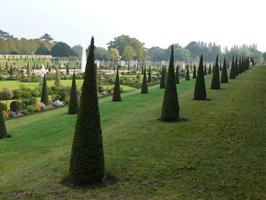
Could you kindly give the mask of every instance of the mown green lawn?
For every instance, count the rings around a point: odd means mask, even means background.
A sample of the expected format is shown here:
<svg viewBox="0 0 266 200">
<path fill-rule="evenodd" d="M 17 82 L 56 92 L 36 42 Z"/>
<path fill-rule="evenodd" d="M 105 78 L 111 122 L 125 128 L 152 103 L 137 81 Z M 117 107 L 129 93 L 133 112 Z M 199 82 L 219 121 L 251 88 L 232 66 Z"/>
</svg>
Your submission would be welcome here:
<svg viewBox="0 0 266 200">
<path fill-rule="evenodd" d="M 104 143 L 106 174 L 117 178 L 117 183 L 106 187 L 84 188 L 70 188 L 60 183 L 68 173 L 70 153 L 76 116 L 66 115 L 66 108 L 7 121 L 8 131 L 12 138 L 0 140 L 0 199 L 265 199 L 266 139 L 266 67 L 257 67 L 251 71 L 246 72 L 228 84 L 222 85 L 223 90 L 207 90 L 210 101 L 192 101 L 194 80 L 182 82 L 178 87 L 181 115 L 186 120 L 179 123 L 163 123 L 158 120 L 161 109 L 163 90 L 156 86 L 150 89 L 150 93 L 146 95 L 140 94 L 138 90 L 123 94 L 123 102 L 111 102 L 111 97 L 101 99 L 100 104 Z M 210 77 L 208 77 L 206 86 L 209 87 Z"/>
</svg>

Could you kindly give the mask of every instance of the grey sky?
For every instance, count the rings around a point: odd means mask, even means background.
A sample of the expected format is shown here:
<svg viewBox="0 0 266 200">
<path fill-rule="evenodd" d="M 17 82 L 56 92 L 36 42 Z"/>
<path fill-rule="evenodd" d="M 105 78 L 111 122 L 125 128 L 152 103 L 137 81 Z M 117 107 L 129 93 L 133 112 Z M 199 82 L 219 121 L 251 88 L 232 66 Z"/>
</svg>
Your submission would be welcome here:
<svg viewBox="0 0 266 200">
<path fill-rule="evenodd" d="M 178 43 L 183 47 L 191 41 L 196 41 L 215 42 L 222 45 L 231 47 L 234 44 L 257 44 L 259 50 L 266 51 L 266 29 L 264 20 L 265 6 L 263 0 L 244 0 L 240 1 L 230 0 L 135 0 L 9 0 L 1 0 L 0 25 L 0 29 L 9 32 L 17 37 L 36 38 L 45 33 L 49 33 L 56 41 L 64 41 L 68 43 L 72 46 L 76 44 L 83 44 L 87 45 L 92 35 L 95 37 L 96 46 L 101 46 L 106 47 L 106 44 L 115 37 L 121 34 L 126 34 L 137 38 L 142 42 L 144 42 L 146 47 L 157 46 L 165 48 L 174 43 Z"/>
</svg>

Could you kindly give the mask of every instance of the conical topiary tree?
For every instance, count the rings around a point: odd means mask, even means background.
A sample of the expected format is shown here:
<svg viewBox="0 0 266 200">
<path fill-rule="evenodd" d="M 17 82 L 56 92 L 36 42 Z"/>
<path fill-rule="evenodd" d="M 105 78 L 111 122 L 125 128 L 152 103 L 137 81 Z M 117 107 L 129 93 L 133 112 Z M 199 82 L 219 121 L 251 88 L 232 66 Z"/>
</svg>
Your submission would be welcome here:
<svg viewBox="0 0 266 200">
<path fill-rule="evenodd" d="M 74 137 L 72 147 L 71 157 L 70 161 L 69 178 L 72 184 L 76 185 L 89 184 L 95 184 L 102 181 L 104 177 L 104 160 L 103 143 L 99 109 L 97 91 L 96 70 L 96 66 L 94 63 L 94 38 L 92 37 L 89 49 L 85 71 L 80 103 L 80 106 L 76 124 Z"/>
<path fill-rule="evenodd" d="M 47 86 L 46 73 L 43 78 L 42 90 L 41 97 L 41 102 L 45 104 L 46 105 L 48 105 L 49 101 L 48 103 L 48 97 Z"/>
<path fill-rule="evenodd" d="M 227 63 L 225 57 L 224 59 L 222 71 L 221 78 L 221 83 L 228 83 L 228 79 L 227 68 Z"/>
<path fill-rule="evenodd" d="M 55 82 L 55 86 L 58 87 L 60 87 L 60 83 L 61 85 L 60 80 L 60 72 L 58 68 L 56 68 Z"/>
<path fill-rule="evenodd" d="M 189 67 L 187 64 L 186 69 L 185 80 L 190 80 Z"/>
<path fill-rule="evenodd" d="M 151 67 L 149 65 L 149 70 L 148 79 L 148 83 L 152 82 L 151 81 Z"/>
<path fill-rule="evenodd" d="M 166 84 L 166 88 L 164 93 L 164 97 L 162 107 L 161 115 L 160 120 L 163 121 L 179 121 L 180 119 L 179 107 L 178 96 L 176 88 L 175 72 L 174 65 L 174 53 L 173 44 L 171 47 L 171 52 L 169 66 L 167 76 Z"/>
<path fill-rule="evenodd" d="M 119 73 L 118 68 L 117 66 L 117 70 L 115 82 L 113 96 L 112 101 L 117 102 L 117 101 L 121 101 L 121 95 L 120 88 Z"/>
<path fill-rule="evenodd" d="M 220 89 L 220 81 L 219 70 L 218 55 L 216 57 L 216 61 L 214 66 L 213 69 L 213 75 L 211 83 L 211 89 Z"/>
<path fill-rule="evenodd" d="M 232 60 L 231 69 L 230 70 L 229 79 L 235 79 L 236 78 L 235 75 L 235 67 L 234 56 L 233 54 Z"/>
<path fill-rule="evenodd" d="M 203 56 L 201 55 L 199 64 L 197 76 L 194 90 L 194 100 L 206 100 L 207 98 L 207 96 L 205 84 L 204 72 L 203 65 Z"/>
<path fill-rule="evenodd" d="M 5 120 L 3 114 L 2 106 L 0 104 L 0 139 L 6 138 L 7 136 L 7 131 L 5 123 Z"/>
<path fill-rule="evenodd" d="M 193 77 L 191 78 L 196 79 L 197 75 L 196 74 L 196 65 L 194 63 L 193 68 Z"/>
<path fill-rule="evenodd" d="M 146 73 L 146 67 L 144 67 L 143 74 L 143 78 L 141 92 L 143 94 L 147 94 L 148 92 L 147 78 Z"/>
<path fill-rule="evenodd" d="M 70 97 L 68 111 L 69 114 L 77 114 L 78 112 L 78 98 L 76 85 L 75 72 L 74 73 L 72 79 L 72 84 L 71 88 Z"/>
<path fill-rule="evenodd" d="M 66 75 L 69 75 L 69 64 L 67 62 L 66 69 Z"/>
<path fill-rule="evenodd" d="M 179 75 L 179 66 L 177 64 L 176 71 L 176 84 L 180 84 Z"/>
<path fill-rule="evenodd" d="M 204 67 L 204 75 L 207 75 L 207 67 L 205 62 Z"/>
<path fill-rule="evenodd" d="M 210 63 L 208 69 L 208 74 L 211 74 L 212 72 L 212 68 Z"/>
<path fill-rule="evenodd" d="M 162 68 L 160 82 L 160 88 L 163 89 L 165 88 L 165 70 L 163 66 Z"/>
<path fill-rule="evenodd" d="M 238 63 L 238 59 L 236 55 L 235 60 L 235 62 L 234 73 L 237 78 L 238 74 L 239 69 L 237 68 L 239 68 Z"/>
</svg>

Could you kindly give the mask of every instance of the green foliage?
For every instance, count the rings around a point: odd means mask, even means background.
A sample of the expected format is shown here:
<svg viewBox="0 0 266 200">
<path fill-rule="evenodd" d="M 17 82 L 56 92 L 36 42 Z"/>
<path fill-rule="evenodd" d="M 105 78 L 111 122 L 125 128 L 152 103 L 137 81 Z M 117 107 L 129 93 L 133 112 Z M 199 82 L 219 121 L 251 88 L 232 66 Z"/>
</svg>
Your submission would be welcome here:
<svg viewBox="0 0 266 200">
<path fill-rule="evenodd" d="M 47 85 L 46 75 L 46 73 L 43 78 L 42 90 L 41 95 L 41 102 L 45 104 L 46 105 L 48 105 L 49 102 L 48 101 Z"/>
<path fill-rule="evenodd" d="M 36 55 L 51 55 L 51 52 L 47 49 L 49 48 L 46 48 L 42 43 L 35 52 Z"/>
<path fill-rule="evenodd" d="M 0 139 L 6 138 L 7 136 L 7 131 L 5 123 L 5 118 L 4 120 L 2 106 L 0 106 Z"/>
<path fill-rule="evenodd" d="M 205 81 L 203 67 L 203 56 L 201 55 L 199 64 L 197 76 L 194 90 L 194 100 L 206 100 L 207 96 L 205 84 Z"/>
<path fill-rule="evenodd" d="M 19 101 L 12 101 L 10 104 L 10 110 L 17 113 L 18 111 L 19 113 L 22 109 L 22 103 Z"/>
<path fill-rule="evenodd" d="M 231 66 L 230 71 L 229 79 L 235 79 L 236 78 L 235 69 L 235 64 L 234 55 L 232 58 L 232 62 Z"/>
<path fill-rule="evenodd" d="M 163 89 L 165 88 L 165 81 L 166 83 L 165 78 L 165 67 L 162 67 L 161 75 L 160 82 L 160 88 Z"/>
<path fill-rule="evenodd" d="M 116 76 L 114 88 L 112 101 L 121 101 L 121 95 L 120 88 L 119 73 L 118 68 L 117 66 L 117 71 Z"/>
<path fill-rule="evenodd" d="M 208 74 L 212 74 L 212 68 L 210 63 L 208 69 Z"/>
<path fill-rule="evenodd" d="M 196 74 L 196 65 L 194 63 L 193 68 L 193 77 L 191 78 L 196 79 L 197 75 Z"/>
<path fill-rule="evenodd" d="M 190 77 L 189 66 L 186 66 L 186 69 L 185 80 L 190 80 Z"/>
<path fill-rule="evenodd" d="M 180 84 L 179 75 L 179 66 L 177 64 L 176 71 L 176 84 Z"/>
<path fill-rule="evenodd" d="M 51 49 L 51 53 L 53 57 L 64 57 L 77 56 L 77 55 L 71 48 L 68 44 L 61 42 L 57 42 Z"/>
<path fill-rule="evenodd" d="M 61 83 L 60 82 L 60 72 L 58 68 L 56 68 L 55 82 L 55 86 L 58 87 L 60 87 Z"/>
<path fill-rule="evenodd" d="M 176 87 L 176 82 L 174 64 L 174 48 L 172 44 L 169 65 L 166 82 L 166 86 L 164 94 L 163 102 L 160 120 L 163 121 L 178 121 L 180 120 L 179 107 L 178 97 Z"/>
<path fill-rule="evenodd" d="M 144 67 L 143 78 L 141 92 L 143 94 L 147 94 L 148 92 L 147 75 L 146 77 L 146 67 Z"/>
<path fill-rule="evenodd" d="M 1 108 L 0 109 L 3 111 L 7 111 L 8 109 L 7 110 L 7 105 L 5 103 L 1 103 L 0 101 L 0 106 Z"/>
<path fill-rule="evenodd" d="M 96 67 L 94 61 L 94 38 L 92 37 L 88 55 L 81 95 L 79 112 L 78 114 L 72 148 L 70 164 L 69 175 L 70 181 L 75 185 L 87 184 L 89 183 L 94 184 L 103 180 L 104 174 L 104 160 L 103 143 L 99 109 L 97 92 Z"/>
<path fill-rule="evenodd" d="M 227 68 L 227 63 L 225 57 L 224 59 L 222 71 L 221 78 L 221 83 L 228 83 L 228 79 Z"/>
<path fill-rule="evenodd" d="M 148 79 L 148 83 L 151 83 L 151 77 L 152 71 L 150 65 L 149 68 Z"/>
<path fill-rule="evenodd" d="M 77 114 L 78 112 L 78 98 L 76 85 L 75 72 L 74 73 L 72 79 L 72 83 L 70 95 L 69 104 L 68 110 L 68 114 Z"/>
<path fill-rule="evenodd" d="M 220 89 L 220 79 L 219 70 L 218 55 L 216 56 L 216 60 L 213 70 L 213 75 L 211 85 L 211 87 L 209 88 L 214 89 Z"/>
<path fill-rule="evenodd" d="M 107 59 L 111 60 L 112 61 L 116 61 L 116 62 L 120 60 L 121 58 L 121 57 L 118 50 L 114 48 L 109 48 L 111 49 L 108 49 L 107 55 Z"/>
<path fill-rule="evenodd" d="M 204 68 L 204 75 L 207 75 L 207 67 L 205 63 Z"/>
</svg>

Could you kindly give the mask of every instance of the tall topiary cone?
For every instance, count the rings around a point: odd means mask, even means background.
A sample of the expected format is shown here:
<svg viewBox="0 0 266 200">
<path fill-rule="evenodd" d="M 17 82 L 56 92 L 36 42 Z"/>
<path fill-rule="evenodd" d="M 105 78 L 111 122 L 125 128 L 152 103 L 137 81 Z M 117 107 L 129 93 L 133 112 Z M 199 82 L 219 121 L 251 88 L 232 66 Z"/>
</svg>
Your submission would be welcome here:
<svg viewBox="0 0 266 200">
<path fill-rule="evenodd" d="M 77 90 L 76 86 L 75 71 L 72 78 L 72 84 L 71 88 L 70 97 L 68 111 L 69 114 L 77 114 L 78 112 L 78 101 Z"/>
<path fill-rule="evenodd" d="M 163 89 L 165 88 L 165 70 L 163 66 L 162 68 L 160 82 L 160 88 Z"/>
<path fill-rule="evenodd" d="M 119 79 L 119 75 L 118 66 L 117 68 L 116 78 L 115 82 L 113 96 L 112 101 L 121 101 L 120 85 Z"/>
<path fill-rule="evenodd" d="M 235 59 L 235 63 L 234 72 L 235 76 L 239 76 L 238 75 L 239 68 L 238 70 L 239 67 L 238 64 L 238 60 L 237 55 Z"/>
<path fill-rule="evenodd" d="M 211 74 L 212 72 L 212 68 L 210 63 L 208 69 L 208 74 Z"/>
<path fill-rule="evenodd" d="M 205 83 L 204 73 L 203 64 L 203 56 L 201 55 L 199 64 L 197 76 L 194 90 L 194 100 L 206 100 L 207 97 Z"/>
<path fill-rule="evenodd" d="M 148 83 L 152 82 L 151 81 L 151 67 L 149 65 L 149 70 L 148 79 Z"/>
<path fill-rule="evenodd" d="M 228 79 L 227 68 L 227 63 L 225 57 L 224 59 L 222 71 L 221 79 L 221 83 L 228 83 Z"/>
<path fill-rule="evenodd" d="M 189 66 L 187 64 L 186 69 L 185 80 L 190 80 L 189 70 Z"/>
<path fill-rule="evenodd" d="M 194 63 L 193 68 L 193 77 L 191 78 L 196 79 L 197 75 L 196 74 L 196 67 Z"/>
<path fill-rule="evenodd" d="M 173 46 L 172 44 L 171 51 L 170 60 L 169 65 L 166 82 L 166 87 L 162 106 L 161 117 L 160 116 L 161 121 L 166 121 L 170 122 L 173 121 L 178 121 L 180 120 L 179 107 L 178 97 L 176 87 L 175 73 L 174 64 L 174 53 Z"/>
<path fill-rule="evenodd" d="M 204 75 L 207 75 L 207 69 L 206 62 L 203 69 L 204 69 Z"/>
<path fill-rule="evenodd" d="M 213 69 L 213 75 L 211 83 L 211 89 L 220 89 L 220 81 L 219 70 L 218 55 L 216 57 L 216 61 L 214 66 Z"/>
<path fill-rule="evenodd" d="M 229 76 L 229 79 L 235 79 L 236 78 L 235 75 L 235 68 L 234 55 L 232 58 L 232 63 Z"/>
<path fill-rule="evenodd" d="M 146 67 L 144 67 L 143 74 L 143 80 L 142 84 L 141 93 L 144 94 L 148 93 L 147 77 L 146 74 Z"/>
<path fill-rule="evenodd" d="M 48 105 L 48 99 L 47 86 L 46 73 L 43 78 L 42 90 L 41 97 L 41 102 L 45 104 L 46 105 Z"/>
<path fill-rule="evenodd" d="M 66 75 L 69 75 L 69 64 L 67 64 L 66 67 Z"/>
<path fill-rule="evenodd" d="M 56 68 L 55 82 L 55 86 L 58 87 L 60 87 L 61 83 L 60 82 L 60 72 L 58 68 Z"/>
<path fill-rule="evenodd" d="M 2 106 L 0 104 L 0 139 L 6 138 L 7 136 L 7 132 L 6 128 L 5 121 L 3 114 Z"/>
<path fill-rule="evenodd" d="M 179 66 L 177 64 L 176 71 L 176 84 L 180 84 L 179 75 Z"/>
<path fill-rule="evenodd" d="M 98 102 L 97 92 L 96 71 L 96 66 L 94 63 L 94 38 L 92 37 L 87 60 L 82 89 L 79 112 L 77 118 L 74 137 L 72 147 L 71 157 L 70 161 L 69 178 L 72 184 L 76 185 L 89 184 L 95 184 L 102 181 L 104 174 L 104 160 L 103 143 L 99 109 Z"/>
</svg>

